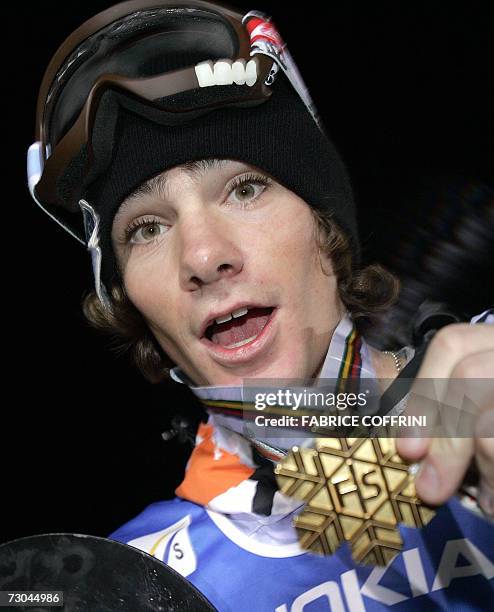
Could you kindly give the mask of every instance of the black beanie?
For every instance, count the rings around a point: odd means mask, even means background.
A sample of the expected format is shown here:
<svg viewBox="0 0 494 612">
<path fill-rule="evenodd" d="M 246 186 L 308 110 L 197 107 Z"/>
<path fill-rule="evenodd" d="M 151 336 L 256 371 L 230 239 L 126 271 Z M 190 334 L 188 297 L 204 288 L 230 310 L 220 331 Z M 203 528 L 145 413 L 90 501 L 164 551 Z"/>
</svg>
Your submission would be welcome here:
<svg viewBox="0 0 494 612">
<path fill-rule="evenodd" d="M 99 176 L 85 191 L 84 195 L 95 207 L 101 217 L 102 279 L 108 289 L 118 274 L 111 242 L 111 229 L 114 217 L 122 201 L 147 180 L 168 169 L 187 162 L 208 158 L 226 158 L 251 164 L 267 172 L 313 207 L 324 212 L 329 212 L 350 238 L 354 260 L 360 259 L 355 209 L 350 182 L 343 163 L 332 142 L 322 133 L 299 96 L 284 75 L 280 74 L 274 84 L 271 97 L 259 105 L 247 107 L 229 106 L 210 111 L 206 114 L 169 112 L 145 106 L 136 101 L 113 92 L 98 110 L 92 141 Z M 189 94 L 188 107 L 191 95 L 200 95 L 203 101 L 208 89 L 213 96 L 222 95 L 220 89 L 228 88 L 229 94 L 235 86 L 207 87 Z M 184 104 L 178 95 L 175 100 L 167 99 L 167 106 Z"/>
</svg>

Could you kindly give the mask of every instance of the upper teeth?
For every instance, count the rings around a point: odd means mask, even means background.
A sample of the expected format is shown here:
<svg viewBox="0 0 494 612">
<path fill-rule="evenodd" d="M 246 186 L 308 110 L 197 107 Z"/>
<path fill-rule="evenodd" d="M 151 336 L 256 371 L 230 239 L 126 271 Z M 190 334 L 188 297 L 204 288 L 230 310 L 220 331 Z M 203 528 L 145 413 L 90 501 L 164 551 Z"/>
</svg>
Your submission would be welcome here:
<svg viewBox="0 0 494 612">
<path fill-rule="evenodd" d="M 237 318 L 243 316 L 248 313 L 248 309 L 246 308 L 240 308 L 233 312 L 217 318 L 215 320 L 216 323 L 219 324 L 226 322 L 232 319 L 233 318 Z"/>
<path fill-rule="evenodd" d="M 221 59 L 213 63 L 211 60 L 198 63 L 195 67 L 196 74 L 200 87 L 206 87 L 216 85 L 230 85 L 234 83 L 238 85 L 242 85 L 253 86 L 257 79 L 257 64 L 254 58 L 246 63 L 244 59 L 238 59 L 233 62 L 229 59 Z"/>
</svg>

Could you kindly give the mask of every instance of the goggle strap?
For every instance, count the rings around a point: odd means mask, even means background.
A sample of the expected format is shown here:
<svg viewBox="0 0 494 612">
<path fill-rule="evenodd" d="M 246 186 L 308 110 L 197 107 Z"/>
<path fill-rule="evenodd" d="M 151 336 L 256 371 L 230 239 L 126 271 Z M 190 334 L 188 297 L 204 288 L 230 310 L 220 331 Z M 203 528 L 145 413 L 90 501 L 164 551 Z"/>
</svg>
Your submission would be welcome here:
<svg viewBox="0 0 494 612">
<path fill-rule="evenodd" d="M 101 279 L 101 273 L 102 253 L 99 241 L 99 237 L 100 217 L 91 205 L 85 199 L 80 199 L 79 203 L 83 216 L 87 240 L 87 246 L 89 253 L 90 251 L 93 272 L 95 289 L 97 295 L 104 308 L 111 312 L 111 304 L 107 290 Z"/>
<path fill-rule="evenodd" d="M 250 55 L 262 54 L 272 59 L 275 63 L 285 74 L 306 107 L 319 129 L 324 132 L 318 113 L 307 87 L 293 58 L 270 17 L 264 13 L 255 10 L 247 13 L 242 19 L 242 23 L 249 33 L 251 44 L 251 50 Z M 275 78 L 277 70 L 272 69 L 269 78 L 271 82 L 265 84 L 270 85 Z"/>
<path fill-rule="evenodd" d="M 307 87 L 301 75 L 299 70 L 287 48 L 285 47 L 284 52 L 284 56 L 286 63 L 286 68 L 282 68 L 296 91 L 300 97 L 314 121 L 320 130 L 323 131 L 318 112 Z"/>
<path fill-rule="evenodd" d="M 29 191 L 33 199 L 42 211 L 79 242 L 85 246 L 85 243 L 72 229 L 43 205 L 37 197 L 35 189 L 42 175 L 43 167 L 42 143 L 38 140 L 28 148 L 27 157 L 27 174 Z"/>
</svg>

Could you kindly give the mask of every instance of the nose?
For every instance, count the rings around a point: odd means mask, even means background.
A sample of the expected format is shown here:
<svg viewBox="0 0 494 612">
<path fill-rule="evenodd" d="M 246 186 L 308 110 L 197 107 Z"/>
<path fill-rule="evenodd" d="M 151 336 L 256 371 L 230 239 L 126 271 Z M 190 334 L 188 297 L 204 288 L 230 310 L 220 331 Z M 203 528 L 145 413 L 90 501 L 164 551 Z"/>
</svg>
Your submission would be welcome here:
<svg viewBox="0 0 494 612">
<path fill-rule="evenodd" d="M 213 216 L 204 213 L 194 216 L 194 219 L 183 223 L 180 233 L 181 246 L 180 251 L 180 283 L 185 290 L 192 291 L 214 283 L 218 281 L 236 276 L 243 269 L 243 260 L 239 246 L 235 242 L 234 232 L 229 231 L 229 227 Z"/>
</svg>

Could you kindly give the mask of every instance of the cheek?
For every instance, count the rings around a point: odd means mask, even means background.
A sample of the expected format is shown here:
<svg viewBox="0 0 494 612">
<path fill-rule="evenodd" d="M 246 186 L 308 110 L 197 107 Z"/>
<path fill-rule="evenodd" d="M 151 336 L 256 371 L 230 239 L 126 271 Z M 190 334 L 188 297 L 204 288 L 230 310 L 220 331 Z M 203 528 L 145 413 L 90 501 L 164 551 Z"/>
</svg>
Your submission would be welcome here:
<svg viewBox="0 0 494 612">
<path fill-rule="evenodd" d="M 124 275 L 124 281 L 127 294 L 133 304 L 144 318 L 151 332 L 164 351 L 173 362 L 179 363 L 183 355 L 184 340 L 181 339 L 179 318 L 175 313 L 182 312 L 174 302 L 170 288 L 148 276 L 133 273 L 132 267 L 128 266 Z"/>
<path fill-rule="evenodd" d="M 312 214 L 305 202 L 302 207 L 296 207 L 290 217 L 277 224 L 275 238 L 270 234 L 271 261 L 276 262 L 277 271 L 281 278 L 285 280 L 288 285 L 300 292 L 302 285 L 309 294 L 321 286 L 328 286 L 330 280 L 323 269 L 317 245 Z"/>
<path fill-rule="evenodd" d="M 315 252 L 314 245 L 314 235 L 312 215 L 306 203 L 293 196 L 281 199 L 268 218 L 263 219 L 262 223 L 244 227 L 240 237 L 245 246 L 245 252 L 252 255 L 256 260 L 256 264 L 260 264 L 261 268 L 281 270 L 288 272 L 291 266 L 295 264 L 297 268 L 308 265 L 309 260 L 313 261 Z"/>
<path fill-rule="evenodd" d="M 124 285 L 127 295 L 136 308 L 146 317 L 146 306 L 149 305 L 149 298 L 148 294 L 151 290 L 153 284 L 144 282 L 144 278 L 142 274 L 138 274 L 136 269 L 128 261 L 123 276 Z"/>
<path fill-rule="evenodd" d="M 298 214 L 291 224 L 286 224 L 281 234 L 283 241 L 280 247 L 283 257 L 277 257 L 280 264 L 279 273 L 288 291 L 290 301 L 294 304 L 296 316 L 295 328 L 299 329 L 301 320 L 306 322 L 307 327 L 303 327 L 305 333 L 312 338 L 313 334 L 326 333 L 328 329 L 332 327 L 339 312 L 339 298 L 336 279 L 330 257 L 320 252 L 317 242 L 317 238 L 315 222 L 310 210 L 304 202 L 304 207 Z"/>
<path fill-rule="evenodd" d="M 126 292 L 130 300 L 151 326 L 158 326 L 164 329 L 169 329 L 173 323 L 170 319 L 170 314 L 176 311 L 172 304 L 171 293 L 167 287 L 165 291 L 165 284 L 156 277 L 148 266 L 144 273 L 141 266 L 134 266 L 130 260 L 127 264 L 123 278 Z"/>
</svg>

